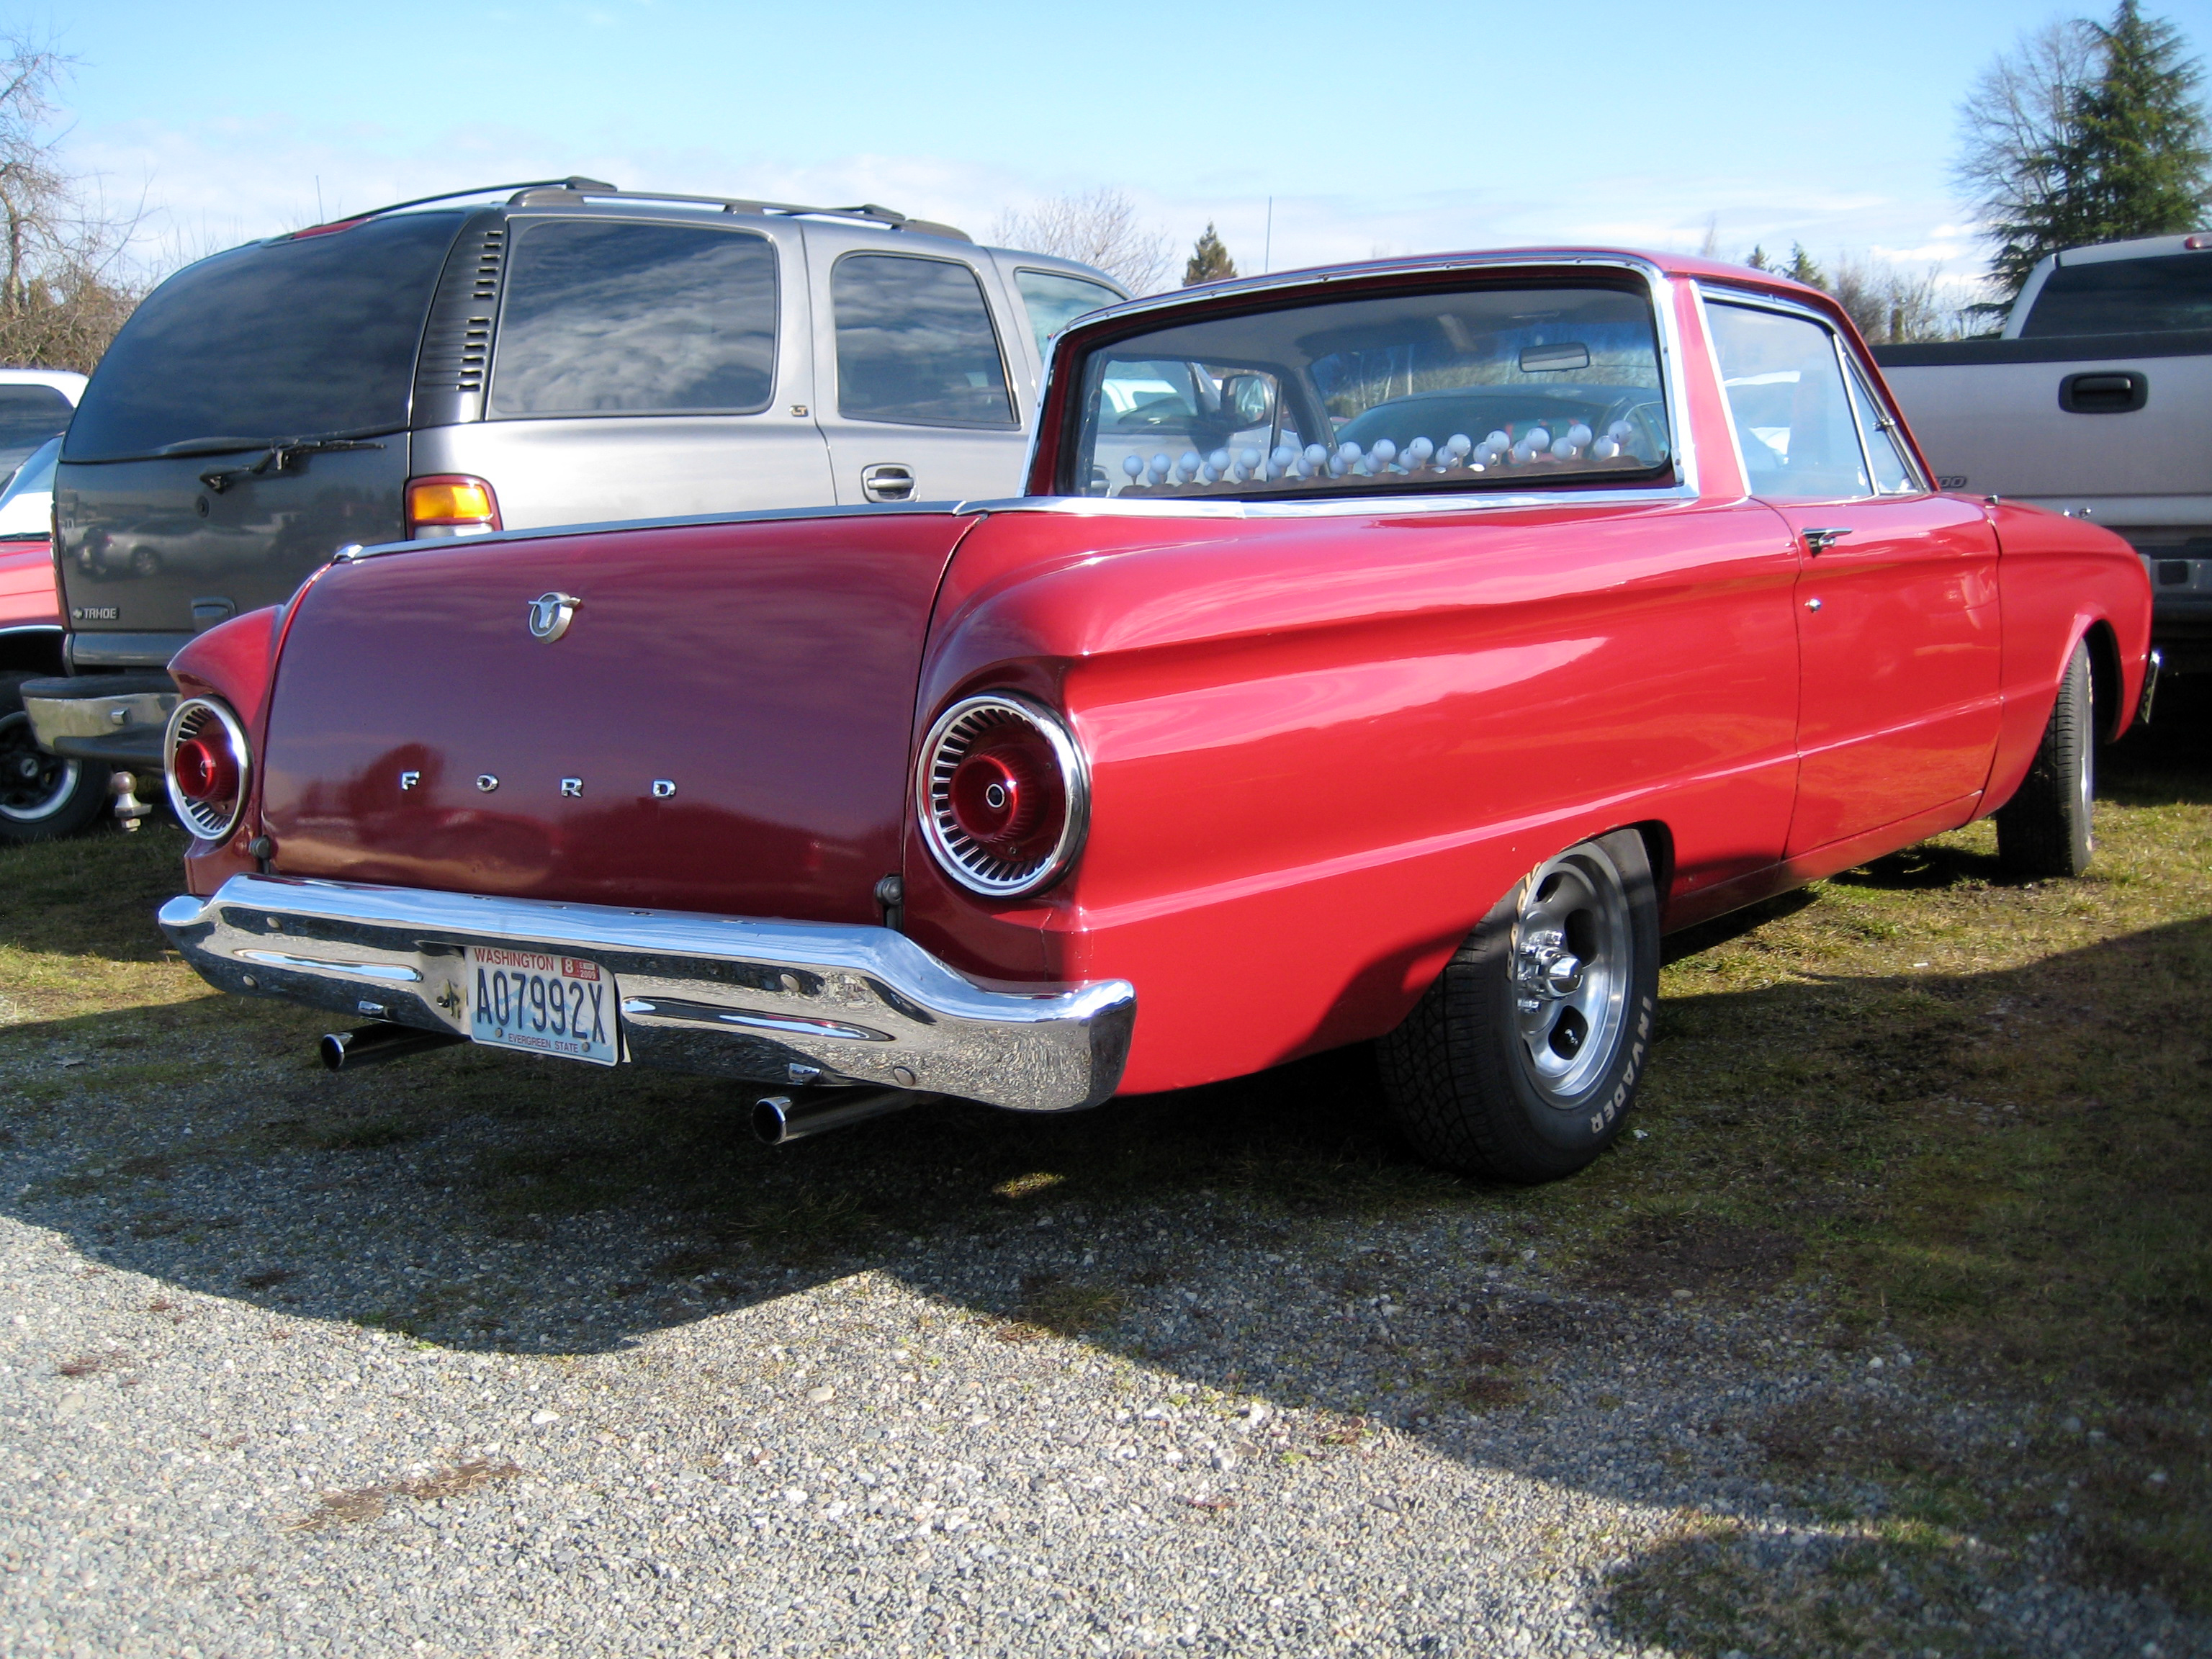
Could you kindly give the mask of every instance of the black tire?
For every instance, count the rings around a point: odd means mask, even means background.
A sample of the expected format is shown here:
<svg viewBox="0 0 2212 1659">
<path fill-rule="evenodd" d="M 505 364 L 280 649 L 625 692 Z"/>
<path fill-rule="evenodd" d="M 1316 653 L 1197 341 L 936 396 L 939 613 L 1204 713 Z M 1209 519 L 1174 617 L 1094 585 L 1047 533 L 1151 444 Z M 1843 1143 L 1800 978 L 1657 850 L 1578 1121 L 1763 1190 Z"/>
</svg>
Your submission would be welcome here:
<svg viewBox="0 0 2212 1659">
<path fill-rule="evenodd" d="M 98 821 L 109 800 L 110 768 L 93 763 L 61 759 L 38 748 L 22 705 L 20 685 L 33 674 L 0 673 L 0 843 L 52 841 L 73 835 Z"/>
<path fill-rule="evenodd" d="M 1424 1158 L 1463 1173 L 1528 1183 L 1559 1179 L 1584 1167 L 1620 1134 L 1649 1056 L 1660 969 L 1657 895 L 1646 848 L 1635 831 L 1620 831 L 1567 849 L 1524 878 L 1483 920 L 1404 1022 L 1376 1045 L 1387 1103 L 1406 1137 Z"/>
<path fill-rule="evenodd" d="M 2087 643 L 2076 645 L 2065 669 L 2051 715 L 2027 776 L 2011 799 L 1995 814 L 1999 857 L 2004 873 L 2015 878 L 2039 879 L 2079 877 L 2087 871 L 2094 855 L 2094 755 L 2097 733 L 2093 678 Z"/>
</svg>

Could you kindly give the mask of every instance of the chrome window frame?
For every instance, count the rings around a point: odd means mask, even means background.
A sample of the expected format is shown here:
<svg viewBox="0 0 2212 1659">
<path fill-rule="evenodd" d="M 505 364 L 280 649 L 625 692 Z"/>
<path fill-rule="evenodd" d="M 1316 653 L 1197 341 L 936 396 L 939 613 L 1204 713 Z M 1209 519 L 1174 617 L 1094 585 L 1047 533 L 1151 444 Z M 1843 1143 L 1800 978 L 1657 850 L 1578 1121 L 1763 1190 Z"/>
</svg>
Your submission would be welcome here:
<svg viewBox="0 0 2212 1659">
<path fill-rule="evenodd" d="M 1661 391 L 1666 404 L 1675 481 L 1671 484 L 1496 492 L 1468 487 L 1431 494 L 1376 494 L 1251 501 L 1212 497 L 1106 497 L 1043 495 L 969 504 L 989 512 L 1051 512 L 1081 515 L 1260 519 L 1419 514 L 1552 506 L 1695 502 L 1699 498 L 1695 435 L 1689 421 L 1685 356 L 1674 310 L 1674 280 L 1652 261 L 1630 257 L 1526 249 L 1510 253 L 1420 260 L 1337 272 L 1295 274 L 1236 285 L 1238 298 L 1308 290 L 1320 295 L 1331 285 L 1391 277 L 1455 275 L 1532 266 L 1625 270 L 1641 276 L 1654 316 Z M 1131 301 L 1114 311 L 1114 322 L 1189 303 L 1187 294 L 1172 293 Z M 1023 466 L 1024 477 L 1032 475 L 1044 423 L 1037 421 Z M 1053 362 L 1048 360 L 1038 394 L 1039 410 L 1049 407 Z"/>
<path fill-rule="evenodd" d="M 982 269 L 972 261 L 951 254 L 908 252 L 901 248 L 870 246 L 843 249 L 832 258 L 824 291 L 828 304 L 827 333 L 833 382 L 830 405 L 838 419 L 865 424 L 960 432 L 1009 433 L 1020 431 L 1025 422 L 998 308 L 993 306 Z M 976 286 L 978 298 L 999 358 L 1010 418 L 1003 422 L 962 422 L 848 414 L 842 405 L 842 362 L 838 350 L 839 328 L 836 286 L 837 271 L 845 262 L 856 258 L 899 258 L 952 265 L 966 272 Z M 1028 320 L 1025 304 L 1019 320 L 1026 327 Z M 825 331 L 817 321 L 817 334 Z"/>
<path fill-rule="evenodd" d="M 554 421 L 760 417 L 777 412 L 781 386 L 782 336 L 787 308 L 785 248 L 781 239 L 766 227 L 720 222 L 692 215 L 552 211 L 539 213 L 526 210 L 508 215 L 501 222 L 507 237 L 492 331 L 491 355 L 483 381 L 481 421 L 485 423 L 538 421 Z M 697 229 L 720 234 L 744 234 L 765 243 L 770 253 L 774 292 L 768 398 L 760 405 L 513 412 L 499 412 L 495 407 L 502 350 L 508 331 L 506 314 L 516 286 L 512 276 L 517 252 L 525 235 L 537 227 L 558 223 L 633 224 Z"/>
<path fill-rule="evenodd" d="M 1900 413 L 1881 392 L 1879 378 L 1867 373 L 1832 319 L 1814 307 L 1759 290 L 1700 278 L 1692 283 L 1739 470 L 1747 496 L 1755 496 L 1726 389 L 1726 377 L 1707 307 L 1713 303 L 1766 312 L 1814 324 L 1826 333 L 1844 382 L 1844 400 L 1858 442 L 1868 494 L 1844 498 L 1854 501 L 1892 501 L 1909 499 L 1910 495 L 1883 495 L 1876 486 L 1870 447 L 1848 383 L 1856 372 L 1870 398 L 1902 428 Z M 1917 487 L 1911 495 L 1937 493 L 1910 449 L 1899 446 L 1898 453 Z"/>
</svg>

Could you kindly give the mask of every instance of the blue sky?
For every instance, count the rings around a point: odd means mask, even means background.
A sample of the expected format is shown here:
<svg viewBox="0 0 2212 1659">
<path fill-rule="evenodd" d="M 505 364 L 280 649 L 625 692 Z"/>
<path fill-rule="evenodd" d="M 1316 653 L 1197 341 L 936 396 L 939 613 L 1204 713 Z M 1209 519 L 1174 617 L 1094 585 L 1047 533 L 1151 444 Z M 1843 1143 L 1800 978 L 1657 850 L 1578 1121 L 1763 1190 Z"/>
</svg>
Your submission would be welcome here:
<svg viewBox="0 0 2212 1659">
<path fill-rule="evenodd" d="M 628 186 L 830 202 L 874 200 L 983 233 L 1000 213 L 1059 191 L 1119 186 L 1180 250 L 1212 219 L 1247 270 L 1448 247 L 1574 239 L 1693 248 L 1715 218 L 1724 252 L 1804 241 L 1818 255 L 1868 252 L 1965 273 L 1978 264 L 1970 227 L 1947 181 L 1956 100 L 1996 52 L 2067 8 L 1980 0 L 1644 4 L 1507 0 L 1454 5 L 1281 0 L 1190 5 L 894 4 L 846 0 L 807 6 L 618 0 L 527 6 L 387 0 L 369 7 L 64 2 L 18 20 L 82 59 L 69 90 L 71 160 L 101 173 L 112 198 L 148 201 L 170 243 L 196 252 L 336 213 L 464 185 L 585 172 Z M 2212 0 L 2150 2 L 2203 52 L 2212 44 Z"/>
</svg>

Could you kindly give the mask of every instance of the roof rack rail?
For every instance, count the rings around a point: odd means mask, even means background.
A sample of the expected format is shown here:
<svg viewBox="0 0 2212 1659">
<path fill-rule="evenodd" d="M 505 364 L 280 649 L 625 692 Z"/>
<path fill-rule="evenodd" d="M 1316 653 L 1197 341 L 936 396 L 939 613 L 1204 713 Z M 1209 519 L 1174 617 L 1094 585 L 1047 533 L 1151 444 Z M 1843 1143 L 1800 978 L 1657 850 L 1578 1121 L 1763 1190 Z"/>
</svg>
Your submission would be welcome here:
<svg viewBox="0 0 2212 1659">
<path fill-rule="evenodd" d="M 623 201 L 659 202 L 717 207 L 725 212 L 790 216 L 823 216 L 855 219 L 893 228 L 963 241 L 973 241 L 966 233 L 948 224 L 915 218 L 879 204 L 866 204 L 850 206 L 818 206 L 690 193 L 624 191 L 591 181 L 568 180 L 519 188 L 510 204 L 522 206 L 538 189 L 561 189 L 587 196 L 614 198 Z"/>
<path fill-rule="evenodd" d="M 537 188 L 560 187 L 581 192 L 620 194 L 617 187 L 600 180 L 573 175 L 565 179 L 508 182 L 447 191 L 378 207 L 292 232 L 275 240 L 283 240 L 322 232 L 419 205 L 501 191 L 518 192 Z"/>
<path fill-rule="evenodd" d="M 692 194 L 623 191 L 610 182 L 573 174 L 566 178 L 504 183 L 447 191 L 388 204 L 287 234 L 283 240 L 316 234 L 420 205 L 497 192 L 510 192 L 509 205 L 524 205 L 534 191 L 556 190 L 575 195 L 715 206 L 726 212 L 799 216 L 823 216 L 855 219 L 897 229 L 962 241 L 973 241 L 966 233 L 945 223 L 914 218 L 874 203 L 843 207 L 825 207 Z"/>
</svg>

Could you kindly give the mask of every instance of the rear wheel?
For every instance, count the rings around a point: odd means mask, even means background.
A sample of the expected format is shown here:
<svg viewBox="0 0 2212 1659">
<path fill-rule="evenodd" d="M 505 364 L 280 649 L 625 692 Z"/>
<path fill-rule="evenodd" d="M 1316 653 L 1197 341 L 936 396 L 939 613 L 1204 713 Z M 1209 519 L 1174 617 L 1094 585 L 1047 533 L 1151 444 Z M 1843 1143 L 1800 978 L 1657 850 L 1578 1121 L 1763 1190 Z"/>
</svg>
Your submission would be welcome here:
<svg viewBox="0 0 2212 1659">
<path fill-rule="evenodd" d="M 2035 879 L 2078 877 L 2088 870 L 2094 854 L 2094 755 L 2096 727 L 2093 677 L 2087 641 L 2077 644 L 2067 665 L 2051 718 L 2027 777 L 2014 796 L 1995 814 L 2000 862 L 2007 875 Z"/>
<path fill-rule="evenodd" d="M 99 817 L 107 799 L 111 771 L 106 766 L 56 757 L 39 748 L 22 705 L 19 685 L 28 674 L 0 675 L 0 843 L 39 842 L 62 838 L 84 829 Z"/>
<path fill-rule="evenodd" d="M 1530 1183 L 1559 1178 L 1584 1167 L 1619 1134 L 1648 1057 L 1658 977 L 1658 911 L 1651 870 L 1640 836 L 1624 830 L 1571 848 L 1534 869 L 1486 915 L 1406 1020 L 1377 1045 L 1386 1096 L 1403 1133 L 1425 1158 L 1464 1172 Z"/>
</svg>

